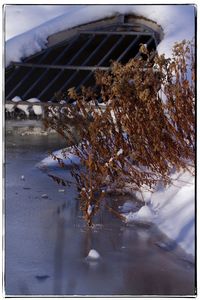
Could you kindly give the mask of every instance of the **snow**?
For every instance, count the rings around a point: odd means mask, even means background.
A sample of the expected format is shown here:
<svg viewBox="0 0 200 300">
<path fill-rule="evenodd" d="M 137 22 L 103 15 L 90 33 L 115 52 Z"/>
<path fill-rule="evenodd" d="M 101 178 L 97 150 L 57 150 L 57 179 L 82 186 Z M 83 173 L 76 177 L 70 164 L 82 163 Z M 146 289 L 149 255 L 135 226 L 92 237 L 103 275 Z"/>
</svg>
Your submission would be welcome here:
<svg viewBox="0 0 200 300">
<path fill-rule="evenodd" d="M 41 197 L 45 199 L 49 198 L 48 197 L 48 195 L 46 194 L 42 194 Z"/>
<path fill-rule="evenodd" d="M 33 105 L 30 107 L 26 104 L 17 104 L 19 102 L 23 100 L 18 96 L 15 96 L 11 101 L 15 103 L 16 103 L 18 110 L 19 109 L 24 112 L 28 117 L 30 113 L 31 108 L 35 114 L 35 115 L 39 116 L 43 114 L 43 108 L 39 105 Z M 11 113 L 13 110 L 15 105 L 13 104 L 6 104 L 5 106 L 7 111 Z M 39 103 L 40 101 L 39 99 L 35 98 L 31 98 L 27 100 L 26 101 L 32 104 L 35 103 Z"/>
<path fill-rule="evenodd" d="M 36 98 L 29 98 L 31 99 L 26 100 L 27 102 L 32 103 L 40 102 L 40 100 Z"/>
<path fill-rule="evenodd" d="M 39 116 L 43 114 L 43 108 L 39 105 L 33 105 L 31 108 L 35 114 L 35 115 Z M 40 103 L 41 101 L 39 99 L 35 98 L 31 98 L 25 101 L 28 101 L 26 102 L 33 103 Z M 25 115 L 29 115 L 29 110 L 27 106 L 25 110 L 25 106 L 22 108 L 21 109 L 27 114 Z M 19 106 L 18 104 L 18 108 L 20 108 Z"/>
<path fill-rule="evenodd" d="M 126 217 L 127 222 L 132 222 L 136 221 L 143 222 L 154 222 L 158 226 L 161 231 L 167 235 L 170 239 L 174 241 L 178 244 L 189 254 L 194 256 L 195 244 L 195 204 L 194 177 L 188 172 L 177 174 L 176 172 L 173 176 L 174 180 L 173 184 L 172 184 L 166 188 L 160 188 L 155 192 L 151 194 L 149 193 L 143 194 L 144 199 L 146 203 L 139 211 L 134 213 L 130 212 L 126 214 L 122 214 Z"/>
<path fill-rule="evenodd" d="M 33 27 L 32 18 L 24 23 L 24 28 L 21 24 L 20 32 L 18 28 L 19 18 L 13 18 L 14 14 L 9 18 L 9 13 L 7 13 L 9 6 L 5 8 L 7 17 L 6 20 L 7 24 L 11 23 L 13 28 L 12 37 L 6 43 L 6 67 L 13 61 L 21 61 L 21 59 L 29 56 L 46 48 L 49 36 L 58 32 L 83 24 L 121 13 L 132 13 L 136 15 L 145 17 L 156 22 L 161 25 L 164 31 L 164 38 L 158 46 L 158 53 L 165 53 L 167 57 L 171 55 L 171 48 L 174 42 L 183 40 L 184 39 L 190 39 L 194 36 L 195 16 L 195 5 L 136 5 L 101 5 L 71 6 L 71 7 L 63 5 L 64 6 L 54 6 L 56 18 L 53 18 L 53 12 L 52 15 L 52 20 L 47 12 L 42 14 L 43 20 L 49 20 L 43 24 L 38 20 L 35 24 L 41 24 L 34 28 Z M 30 7 L 24 7 L 20 14 L 24 15 L 27 10 L 31 16 Z M 17 36 L 15 36 L 14 29 L 16 24 L 16 34 L 25 31 Z M 29 28 L 33 29 L 27 30 L 27 23 L 31 24 Z M 61 11 L 60 8 L 63 8 L 64 14 L 60 15 Z M 16 8 L 13 5 L 13 10 Z"/>
<path fill-rule="evenodd" d="M 41 106 L 37 105 L 33 105 L 32 108 L 36 116 L 37 115 L 38 116 L 43 114 L 43 108 Z"/>
<path fill-rule="evenodd" d="M 163 27 L 164 37 L 157 48 L 159 54 L 165 53 L 166 57 L 171 57 L 171 49 L 174 42 L 193 38 L 195 30 L 195 5 L 97 5 L 72 5 L 26 6 L 11 5 L 6 7 L 6 49 L 6 67 L 13 61 L 21 61 L 21 59 L 38 52 L 47 47 L 48 37 L 53 34 L 76 26 L 108 17 L 121 13 L 132 13 L 138 16 L 142 16 L 154 21 Z M 125 214 L 128 222 L 136 221 L 143 222 L 154 222 L 168 237 L 176 242 L 188 253 L 194 255 L 194 244 L 195 240 L 194 235 L 195 220 L 194 181 L 194 177 L 190 173 L 186 172 L 179 175 L 178 179 L 174 180 L 174 184 L 166 188 L 160 187 L 157 191 L 152 194 L 148 192 L 144 194 L 145 205 L 138 211 Z M 74 154 L 68 153 L 68 158 L 63 158 L 62 149 L 53 153 L 62 159 L 68 167 L 74 163 L 80 164 L 80 159 Z M 50 156 L 42 161 L 38 166 L 58 166 L 58 162 Z M 92 248 L 87 257 L 99 257 L 99 254 Z M 29 115 L 28 105 L 18 105 L 25 113 Z M 34 112 L 38 115 L 42 113 L 39 107 L 35 105 Z M 10 112 L 12 112 L 14 105 L 6 104 L 6 109 Z M 164 98 L 163 92 L 160 90 L 160 96 Z M 18 95 L 13 102 L 19 101 Z M 114 122 L 115 116 L 111 114 Z"/>
<path fill-rule="evenodd" d="M 80 164 L 80 160 L 79 157 L 74 154 L 70 153 L 70 148 L 69 151 L 65 151 L 65 153 L 66 159 L 63 155 L 63 149 L 59 149 L 61 150 L 54 151 L 53 154 L 55 156 L 58 158 L 62 159 L 66 167 L 69 167 L 74 165 L 74 164 L 78 165 Z M 57 160 L 54 160 L 52 156 L 50 155 L 42 160 L 42 161 L 37 164 L 37 167 L 42 168 L 49 168 L 59 167 L 59 164 Z"/>
<path fill-rule="evenodd" d="M 94 249 L 91 249 L 88 254 L 87 259 L 89 259 L 96 260 L 100 258 L 100 254 Z"/>
<path fill-rule="evenodd" d="M 29 110 L 29 106 L 25 104 L 26 105 L 22 104 L 18 104 L 17 107 L 17 108 L 21 110 L 22 110 L 28 117 L 30 113 Z"/>
<path fill-rule="evenodd" d="M 160 185 L 155 192 L 143 191 L 143 199 L 138 192 L 137 197 L 140 201 L 145 201 L 144 205 L 136 212 L 132 212 L 131 209 L 135 209 L 135 205 L 130 201 L 124 203 L 123 207 L 119 207 L 122 215 L 126 217 L 126 222 L 136 222 L 148 224 L 155 223 L 163 233 L 178 244 L 189 254 L 194 256 L 195 242 L 194 230 L 195 226 L 194 177 L 188 172 L 183 173 L 175 173 L 172 177 L 174 183 L 165 188 Z M 52 153 L 62 159 L 66 166 L 70 167 L 74 164 L 80 164 L 80 160 L 75 154 L 70 153 L 70 148 L 65 159 L 61 149 Z M 59 167 L 59 163 L 50 156 L 43 160 L 37 165 L 39 168 L 48 167 Z M 88 214 L 91 214 L 92 210 L 91 204 L 88 207 Z M 81 189 L 85 191 L 85 188 Z"/>
<path fill-rule="evenodd" d="M 119 212 L 125 213 L 130 212 L 128 211 L 134 210 L 136 206 L 134 202 L 132 201 L 126 201 L 122 206 L 118 206 L 119 210 L 121 211 Z"/>
<path fill-rule="evenodd" d="M 87 214 L 90 215 L 91 215 L 92 211 L 93 211 L 93 207 L 90 205 L 89 205 L 87 210 Z"/>
<path fill-rule="evenodd" d="M 18 96 L 15 96 L 14 99 L 13 97 L 11 101 L 14 102 L 19 102 L 23 100 Z"/>
<path fill-rule="evenodd" d="M 63 105 L 67 103 L 65 100 L 61 100 L 59 103 Z"/>
<path fill-rule="evenodd" d="M 132 222 L 134 221 L 144 223 L 152 223 L 154 219 L 154 215 L 153 212 L 149 206 L 145 205 L 138 210 L 138 211 L 134 213 L 131 212 L 126 215 L 125 214 L 127 223 L 128 222 Z"/>
<path fill-rule="evenodd" d="M 6 5 L 6 16 L 5 20 L 6 22 L 5 27 L 6 25 L 6 40 L 7 40 L 17 35 L 24 33 L 24 32 L 33 28 L 43 23 L 64 13 L 69 12 L 74 10 L 74 6 L 68 5 L 60 6 L 62 5 Z M 14 27 L 13 24 L 14 20 L 15 22 Z"/>
<path fill-rule="evenodd" d="M 121 149 L 117 152 L 117 156 L 121 155 L 122 153 L 123 155 L 123 149 Z"/>
<path fill-rule="evenodd" d="M 15 104 L 11 105 L 13 104 L 6 104 L 5 107 L 7 111 L 11 113 L 13 111 L 14 105 Z"/>
<path fill-rule="evenodd" d="M 25 176 L 23 175 L 21 175 L 20 179 L 23 180 L 25 180 Z"/>
</svg>

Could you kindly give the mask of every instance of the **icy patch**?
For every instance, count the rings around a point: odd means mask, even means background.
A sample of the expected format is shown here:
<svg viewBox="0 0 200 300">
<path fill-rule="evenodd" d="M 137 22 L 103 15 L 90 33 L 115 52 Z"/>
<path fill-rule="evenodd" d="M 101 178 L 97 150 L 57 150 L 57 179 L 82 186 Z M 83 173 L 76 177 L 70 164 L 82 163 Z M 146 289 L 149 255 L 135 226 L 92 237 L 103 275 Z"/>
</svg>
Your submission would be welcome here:
<svg viewBox="0 0 200 300">
<path fill-rule="evenodd" d="M 93 260 L 98 260 L 100 258 L 100 254 L 94 249 L 91 249 L 89 252 L 87 257 L 86 258 L 86 259 Z"/>
</svg>

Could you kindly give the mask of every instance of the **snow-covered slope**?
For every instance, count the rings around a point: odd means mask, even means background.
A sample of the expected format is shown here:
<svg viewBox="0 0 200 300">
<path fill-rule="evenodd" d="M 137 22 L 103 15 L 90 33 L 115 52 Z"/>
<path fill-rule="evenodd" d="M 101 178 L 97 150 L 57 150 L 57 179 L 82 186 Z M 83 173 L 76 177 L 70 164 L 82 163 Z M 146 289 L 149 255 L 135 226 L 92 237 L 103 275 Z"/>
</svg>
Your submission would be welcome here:
<svg viewBox="0 0 200 300">
<path fill-rule="evenodd" d="M 5 21 L 6 31 L 6 40 L 14 37 L 15 36 L 23 33 L 50 20 L 66 13 L 71 13 L 74 9 L 78 8 L 73 5 L 64 5 L 66 6 L 58 5 L 7 5 L 5 9 L 6 13 Z"/>
<path fill-rule="evenodd" d="M 139 211 L 135 213 L 130 212 L 123 215 L 127 218 L 127 222 L 131 222 L 135 221 L 140 222 L 152 222 L 158 225 L 161 231 L 165 233 L 172 241 L 179 245 L 189 254 L 194 256 L 195 246 L 195 204 L 194 177 L 188 172 L 177 174 L 173 174 L 173 184 L 166 188 L 158 188 L 158 190 L 152 194 L 148 193 L 144 194 L 145 205 L 141 207 Z"/>
<path fill-rule="evenodd" d="M 159 53 L 164 53 L 169 57 L 171 53 L 171 47 L 174 42 L 184 39 L 191 39 L 194 35 L 195 6 L 191 5 L 98 5 L 74 6 L 68 7 L 70 6 L 56 6 L 55 15 L 60 13 L 60 7 L 63 7 L 63 11 L 65 13 L 19 35 L 8 40 L 6 44 L 6 66 L 8 66 L 11 61 L 19 61 L 24 58 L 40 51 L 46 47 L 48 37 L 53 34 L 66 29 L 82 24 L 90 22 L 119 13 L 131 13 L 148 18 L 158 23 L 163 28 L 165 37 L 158 47 Z M 13 17 L 12 21 L 6 20 L 7 23 L 12 22 L 12 27 L 15 28 L 15 20 Z M 27 26 L 25 21 L 24 26 L 26 28 L 30 28 L 33 26 Z M 16 28 L 19 27 L 18 22 L 22 21 L 16 21 Z M 20 31 L 23 32 L 22 25 L 20 25 L 21 27 Z M 27 23 L 32 24 L 32 19 Z M 45 19 L 47 13 L 43 15 Z M 14 31 L 10 35 L 14 36 Z M 42 20 L 38 21 L 39 24 Z"/>
</svg>

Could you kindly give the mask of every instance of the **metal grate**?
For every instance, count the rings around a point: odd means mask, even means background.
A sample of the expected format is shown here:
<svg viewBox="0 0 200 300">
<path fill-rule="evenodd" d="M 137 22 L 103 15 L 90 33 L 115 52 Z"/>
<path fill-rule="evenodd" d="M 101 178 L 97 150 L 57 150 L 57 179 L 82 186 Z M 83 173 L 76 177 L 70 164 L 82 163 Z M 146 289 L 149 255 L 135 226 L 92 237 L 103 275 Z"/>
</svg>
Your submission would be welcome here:
<svg viewBox="0 0 200 300">
<path fill-rule="evenodd" d="M 56 94 L 62 95 L 68 88 L 75 86 L 78 90 L 83 85 L 88 86 L 94 84 L 94 73 L 96 69 L 101 69 L 108 70 L 111 60 L 115 60 L 120 62 L 125 63 L 131 58 L 139 56 L 139 47 L 140 43 L 147 44 L 149 50 L 156 49 L 158 39 L 153 31 L 147 27 L 141 25 L 124 23 L 124 18 L 121 18 L 121 21 L 106 28 L 95 30 L 77 30 L 76 35 L 69 40 L 52 47 L 46 49 L 37 54 L 30 57 L 19 63 L 13 62 L 11 67 L 6 70 L 6 101 L 11 100 L 14 96 L 18 95 L 24 100 L 31 98 L 37 98 L 44 102 L 51 100 L 55 102 Z"/>
</svg>

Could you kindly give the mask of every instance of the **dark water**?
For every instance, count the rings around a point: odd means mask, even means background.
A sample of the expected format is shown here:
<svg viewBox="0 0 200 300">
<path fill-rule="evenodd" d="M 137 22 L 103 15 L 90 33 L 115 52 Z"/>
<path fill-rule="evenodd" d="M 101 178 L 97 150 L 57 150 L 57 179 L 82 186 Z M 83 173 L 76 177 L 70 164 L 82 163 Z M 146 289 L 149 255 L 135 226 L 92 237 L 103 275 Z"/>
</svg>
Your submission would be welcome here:
<svg viewBox="0 0 200 300">
<path fill-rule="evenodd" d="M 62 142 L 57 136 L 22 136 L 9 134 L 6 139 L 6 162 L 5 221 L 5 284 L 6 295 L 194 295 L 195 291 L 194 266 L 180 249 L 172 249 L 161 246 L 168 243 L 165 237 L 153 226 L 149 226 L 133 224 L 128 225 L 123 223 L 109 212 L 105 210 L 96 217 L 96 225 L 92 228 L 87 227 L 79 211 L 76 190 L 71 188 L 61 192 L 62 187 L 57 186 L 47 175 L 36 168 L 35 164 L 46 156 L 48 150 L 54 150 L 64 147 Z M 97 261 L 89 261 L 85 259 L 91 248 L 97 250 L 102 257 Z M 121 205 L 123 199 L 117 196 L 109 200 L 112 205 Z M 65 171 L 65 176 L 70 177 L 69 171 Z M 54 174 L 60 172 L 54 169 Z M 25 180 L 20 180 L 23 174 Z M 45 193 L 48 198 L 42 197 Z"/>
</svg>

